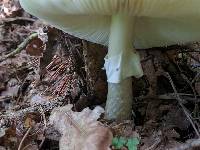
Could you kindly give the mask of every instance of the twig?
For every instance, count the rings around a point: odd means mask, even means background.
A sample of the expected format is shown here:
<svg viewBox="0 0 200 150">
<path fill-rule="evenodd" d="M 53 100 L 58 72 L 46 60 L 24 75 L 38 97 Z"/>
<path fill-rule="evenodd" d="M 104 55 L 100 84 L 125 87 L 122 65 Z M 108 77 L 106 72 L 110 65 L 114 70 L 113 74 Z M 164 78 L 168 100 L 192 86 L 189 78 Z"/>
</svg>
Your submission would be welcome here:
<svg viewBox="0 0 200 150">
<path fill-rule="evenodd" d="M 188 142 L 184 144 L 183 144 L 177 148 L 172 148 L 169 150 L 193 150 L 191 149 L 200 147 L 200 139 L 196 139 L 194 140 L 190 140 L 190 142 Z"/>
<path fill-rule="evenodd" d="M 72 118 L 67 112 L 63 113 L 69 118 L 69 122 L 70 120 L 72 124 L 77 130 L 79 130 L 80 133 L 84 135 L 87 135 L 87 132 L 80 126 L 82 125 L 78 125 L 80 124 Z"/>
<path fill-rule="evenodd" d="M 41 105 L 39 109 L 42 115 L 44 123 L 44 127 L 43 131 L 44 133 L 47 127 L 47 122 L 43 108 L 42 109 Z M 39 146 L 39 149 L 41 149 L 43 144 L 45 140 L 45 135 L 41 142 Z"/>
<path fill-rule="evenodd" d="M 188 57 L 190 57 L 197 62 L 200 63 L 200 61 L 189 53 L 186 54 L 190 56 Z"/>
<path fill-rule="evenodd" d="M 153 150 L 161 143 L 161 139 L 159 137 L 151 146 L 145 149 L 146 150 Z"/>
<path fill-rule="evenodd" d="M 200 51 L 198 50 L 185 50 L 181 51 L 181 53 L 200 53 Z"/>
<path fill-rule="evenodd" d="M 47 101 L 52 101 L 47 103 L 40 105 L 42 104 L 38 105 L 30 106 L 30 107 L 17 111 L 5 113 L 1 115 L 0 116 L 1 124 L 0 122 L 0 127 L 7 126 L 13 123 L 13 121 L 12 120 L 17 118 L 21 118 L 27 114 L 28 113 L 34 112 L 38 111 L 40 107 L 42 107 L 44 111 L 45 112 L 50 111 L 54 108 L 60 106 L 62 106 L 64 102 L 64 97 L 58 97 L 54 98 L 50 100 Z"/>
<path fill-rule="evenodd" d="M 23 41 L 17 48 L 18 49 L 16 49 L 10 53 L 4 56 L 1 57 L 3 58 L 0 58 L 0 62 L 1 62 L 7 59 L 8 58 L 12 57 L 21 52 L 29 43 L 29 42 L 38 36 L 38 33 L 34 33 L 32 34 Z"/>
<path fill-rule="evenodd" d="M 21 150 L 22 146 L 23 143 L 26 138 L 30 132 L 32 128 L 33 127 L 29 127 L 29 128 L 23 137 L 19 145 L 18 150 Z"/>
<path fill-rule="evenodd" d="M 41 142 L 39 146 L 39 149 L 41 149 L 43 145 L 46 138 L 44 137 Z"/>
<path fill-rule="evenodd" d="M 25 150 L 34 144 L 32 143 L 29 144 L 22 148 L 24 149 L 21 150 Z"/>
<path fill-rule="evenodd" d="M 165 94 L 153 96 L 140 96 L 135 98 L 139 100 L 151 99 L 155 99 L 168 100 L 172 100 L 176 99 L 175 94 L 173 93 L 167 93 Z M 193 97 L 195 96 L 191 94 L 179 93 L 178 93 L 181 98 L 182 102 L 182 103 L 186 103 L 188 101 L 193 101 L 191 102 L 197 101 L 195 102 L 200 102 L 200 96 L 197 96 L 197 98 Z"/>
<path fill-rule="evenodd" d="M 43 118 L 44 124 L 45 130 L 47 126 L 47 122 L 43 108 L 40 106 L 39 107 L 40 113 L 41 113 Z"/>
<path fill-rule="evenodd" d="M 198 72 L 191 82 L 193 85 L 194 81 L 195 83 L 196 81 L 199 77 L 200 76 L 200 72 Z"/>
<path fill-rule="evenodd" d="M 195 90 L 192 85 L 192 81 L 191 83 L 190 80 L 188 78 L 183 72 L 181 68 L 177 62 L 177 66 L 178 68 L 181 73 L 182 78 L 186 81 L 192 90 L 196 100 L 197 96 L 197 94 Z"/>
<path fill-rule="evenodd" d="M 172 79 L 168 72 L 165 72 L 165 76 L 168 78 L 171 85 L 174 91 L 176 98 L 177 99 L 179 104 L 182 108 L 187 118 L 190 122 L 198 137 L 200 138 L 200 136 L 199 132 L 195 126 L 195 125 L 192 120 L 191 117 L 191 116 L 187 111 L 185 107 L 182 103 L 182 100 L 178 94 L 177 90 L 176 89 Z"/>
<path fill-rule="evenodd" d="M 36 20 L 36 19 L 24 17 L 16 17 L 14 18 L 2 18 L 2 20 L 0 21 L 5 22 L 12 22 L 18 20 L 22 20 L 26 21 L 35 22 Z"/>
<path fill-rule="evenodd" d="M 197 99 L 197 94 L 193 86 L 192 85 L 192 84 L 187 77 L 187 76 L 182 73 L 181 72 L 181 77 L 182 75 L 183 79 L 185 79 L 185 80 L 188 84 L 192 90 L 194 95 L 195 99 Z"/>
</svg>

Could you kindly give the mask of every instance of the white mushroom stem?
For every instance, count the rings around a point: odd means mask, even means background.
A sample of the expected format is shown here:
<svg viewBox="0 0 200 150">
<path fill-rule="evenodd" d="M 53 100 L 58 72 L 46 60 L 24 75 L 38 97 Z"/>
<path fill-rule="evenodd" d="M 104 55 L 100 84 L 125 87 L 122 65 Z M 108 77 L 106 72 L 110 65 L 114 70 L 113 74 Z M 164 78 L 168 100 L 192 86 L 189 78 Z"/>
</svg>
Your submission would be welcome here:
<svg viewBox="0 0 200 150">
<path fill-rule="evenodd" d="M 114 120 L 112 119 L 121 120 L 130 119 L 131 115 L 133 98 L 132 91 L 132 78 L 130 77 L 120 82 L 122 83 L 108 83 L 108 92 L 106 106 L 106 113 L 105 111 L 106 117 L 107 119 Z"/>
<path fill-rule="evenodd" d="M 109 42 L 108 53 L 105 63 L 105 67 L 108 81 L 108 92 L 106 108 L 106 117 L 109 119 L 126 119 L 130 118 L 131 114 L 133 97 L 132 94 L 132 81 L 131 76 L 139 77 L 143 75 L 143 73 L 140 62 L 140 58 L 133 46 L 134 36 L 134 27 L 135 21 L 134 17 L 129 16 L 121 14 L 117 14 L 112 17 L 112 21 L 111 25 Z"/>
</svg>

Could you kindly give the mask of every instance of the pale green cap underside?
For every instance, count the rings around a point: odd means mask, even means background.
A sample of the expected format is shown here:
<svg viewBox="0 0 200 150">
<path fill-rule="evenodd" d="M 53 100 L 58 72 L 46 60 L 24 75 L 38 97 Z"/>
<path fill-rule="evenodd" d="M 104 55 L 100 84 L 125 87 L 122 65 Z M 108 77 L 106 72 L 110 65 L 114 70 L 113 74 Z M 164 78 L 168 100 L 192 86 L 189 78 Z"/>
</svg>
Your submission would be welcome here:
<svg viewBox="0 0 200 150">
<path fill-rule="evenodd" d="M 118 13 L 123 13 L 135 17 L 136 24 L 134 25 L 135 31 L 135 35 L 134 44 L 136 48 L 147 48 L 171 45 L 176 44 L 181 44 L 187 42 L 197 41 L 200 40 L 200 0 L 20 0 L 22 7 L 28 12 L 42 19 L 48 23 L 70 34 L 86 40 L 104 45 L 108 45 L 109 32 L 110 30 L 111 16 Z"/>
</svg>

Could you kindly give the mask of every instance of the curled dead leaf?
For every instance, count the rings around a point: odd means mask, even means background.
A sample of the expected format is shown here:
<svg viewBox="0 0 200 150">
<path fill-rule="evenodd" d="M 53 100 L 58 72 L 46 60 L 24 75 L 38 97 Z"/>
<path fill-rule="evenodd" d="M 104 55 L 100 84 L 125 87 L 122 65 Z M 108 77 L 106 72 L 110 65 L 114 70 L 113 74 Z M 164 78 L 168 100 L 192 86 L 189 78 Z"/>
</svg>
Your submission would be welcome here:
<svg viewBox="0 0 200 150">
<path fill-rule="evenodd" d="M 90 108 L 86 108 L 81 112 L 75 112 L 71 111 L 72 105 L 68 105 L 66 106 L 54 109 L 50 117 L 50 121 L 54 126 L 62 135 L 61 139 L 60 140 L 60 150 L 90 150 L 88 149 L 95 150 L 110 150 L 109 146 L 111 145 L 112 139 L 112 134 L 110 130 L 101 124 L 97 120 L 104 111 L 102 107 L 97 107 L 93 110 L 88 109 Z"/>
</svg>

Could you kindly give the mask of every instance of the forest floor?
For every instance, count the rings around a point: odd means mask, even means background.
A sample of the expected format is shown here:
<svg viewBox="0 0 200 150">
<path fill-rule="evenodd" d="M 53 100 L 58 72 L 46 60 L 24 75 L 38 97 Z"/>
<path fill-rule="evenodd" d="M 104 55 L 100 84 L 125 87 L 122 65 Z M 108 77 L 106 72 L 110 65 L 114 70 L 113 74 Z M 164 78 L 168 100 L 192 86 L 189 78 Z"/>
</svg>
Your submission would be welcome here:
<svg viewBox="0 0 200 150">
<path fill-rule="evenodd" d="M 104 58 L 107 52 L 107 48 L 102 46 L 78 39 L 59 30 L 49 26 L 43 22 L 25 12 L 20 6 L 18 0 L 0 0 L 0 150 L 55 150 L 67 146 L 69 150 L 82 148 L 86 150 L 105 150 L 109 147 L 113 150 L 117 149 L 126 150 L 133 150 L 137 149 L 142 150 L 185 150 L 200 149 L 200 82 L 200 44 L 197 42 L 179 46 L 178 45 L 162 48 L 155 48 L 144 50 L 139 50 L 141 57 L 143 70 L 145 75 L 139 79 L 133 78 L 133 85 L 134 100 L 132 120 L 128 120 L 121 122 L 104 120 L 100 113 L 105 106 L 107 91 L 107 85 L 105 71 L 103 70 Z M 111 140 L 114 135 L 115 140 Z"/>
</svg>

